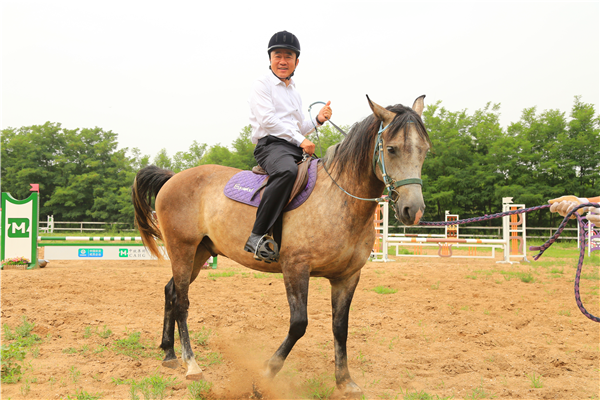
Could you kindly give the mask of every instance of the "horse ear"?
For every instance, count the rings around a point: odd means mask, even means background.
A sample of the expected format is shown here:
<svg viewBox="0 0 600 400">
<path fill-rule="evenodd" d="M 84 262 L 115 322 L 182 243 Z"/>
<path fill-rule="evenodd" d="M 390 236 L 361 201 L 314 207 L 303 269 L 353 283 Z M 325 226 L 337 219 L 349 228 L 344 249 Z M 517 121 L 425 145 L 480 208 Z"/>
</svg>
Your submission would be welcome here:
<svg viewBox="0 0 600 400">
<path fill-rule="evenodd" d="M 393 120 L 396 114 L 386 109 L 371 101 L 368 95 L 367 96 L 368 102 L 376 118 L 383 122 L 384 126 L 389 125 Z"/>
<path fill-rule="evenodd" d="M 422 116 L 422 113 L 424 109 L 424 98 L 427 96 L 423 95 L 419 97 L 414 101 L 412 108 L 419 116 Z"/>
</svg>

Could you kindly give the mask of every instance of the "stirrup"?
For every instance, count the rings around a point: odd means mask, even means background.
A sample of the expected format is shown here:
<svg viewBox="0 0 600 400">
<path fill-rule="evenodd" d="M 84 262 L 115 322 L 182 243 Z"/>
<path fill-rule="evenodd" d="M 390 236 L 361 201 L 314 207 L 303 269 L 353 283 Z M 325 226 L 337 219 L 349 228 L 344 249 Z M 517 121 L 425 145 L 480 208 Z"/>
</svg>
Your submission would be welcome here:
<svg viewBox="0 0 600 400">
<path fill-rule="evenodd" d="M 276 262 L 279 260 L 279 250 L 277 244 L 272 237 L 266 234 L 261 237 L 256 246 L 256 249 L 254 255 L 254 260 L 262 261 L 267 263 Z M 272 247 L 272 249 L 266 246 L 270 244 Z"/>
</svg>

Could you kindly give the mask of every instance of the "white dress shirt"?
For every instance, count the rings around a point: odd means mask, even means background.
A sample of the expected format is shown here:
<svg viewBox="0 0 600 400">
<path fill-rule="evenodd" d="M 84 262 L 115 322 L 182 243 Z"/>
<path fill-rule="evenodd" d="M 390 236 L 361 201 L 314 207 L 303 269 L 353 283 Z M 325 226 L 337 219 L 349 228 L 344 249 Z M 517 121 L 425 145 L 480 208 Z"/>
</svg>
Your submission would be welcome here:
<svg viewBox="0 0 600 400">
<path fill-rule="evenodd" d="M 302 113 L 302 101 L 300 95 L 296 89 L 292 78 L 288 86 L 270 71 L 255 83 L 249 99 L 250 111 L 250 123 L 252 127 L 252 143 L 256 144 L 258 140 L 269 135 L 277 137 L 299 146 L 310 132 L 314 129 L 313 122 Z M 315 117 L 315 125 L 320 126 Z"/>
</svg>

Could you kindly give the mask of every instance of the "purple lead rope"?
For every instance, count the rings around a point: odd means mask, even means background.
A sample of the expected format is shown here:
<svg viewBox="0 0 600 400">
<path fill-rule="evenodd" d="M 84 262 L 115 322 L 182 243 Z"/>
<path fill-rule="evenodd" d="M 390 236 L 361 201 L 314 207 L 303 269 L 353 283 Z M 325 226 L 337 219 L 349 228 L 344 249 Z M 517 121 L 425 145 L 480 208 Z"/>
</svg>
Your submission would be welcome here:
<svg viewBox="0 0 600 400">
<path fill-rule="evenodd" d="M 534 260 L 538 260 L 541 256 L 559 237 L 573 214 L 577 217 L 579 233 L 583 238 L 585 233 L 583 222 L 583 218 L 575 212 L 582 207 L 593 207 L 600 208 L 600 203 L 585 203 L 577 206 L 566 215 L 553 236 L 540 246 L 531 246 L 528 250 L 540 252 L 534 256 Z M 489 215 L 455 221 L 433 222 L 421 221 L 418 225 L 429 226 L 441 226 L 465 224 L 499 218 L 505 216 L 526 213 L 551 207 L 548 205 L 542 205 L 534 207 L 515 210 Z M 580 279 L 583 262 L 585 255 L 585 246 L 581 245 L 580 250 L 579 258 L 574 287 L 575 293 L 575 297 L 577 305 L 582 314 L 593 321 L 600 322 L 600 318 L 593 315 L 588 312 L 583 305 L 580 294 Z"/>
</svg>

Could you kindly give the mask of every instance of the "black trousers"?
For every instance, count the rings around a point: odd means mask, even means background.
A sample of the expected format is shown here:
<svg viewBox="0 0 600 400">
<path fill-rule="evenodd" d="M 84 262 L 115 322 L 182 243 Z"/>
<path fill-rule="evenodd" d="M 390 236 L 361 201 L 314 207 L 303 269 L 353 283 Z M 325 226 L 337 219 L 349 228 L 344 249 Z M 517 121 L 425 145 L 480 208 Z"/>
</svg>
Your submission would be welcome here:
<svg viewBox="0 0 600 400">
<path fill-rule="evenodd" d="M 277 137 L 268 136 L 259 140 L 255 148 L 254 153 L 255 158 L 258 163 L 270 176 L 257 211 L 256 218 L 252 233 L 263 235 L 269 231 L 283 211 L 289 200 L 297 174 L 297 164 L 302 158 L 303 152 L 301 148 L 295 145 Z"/>
</svg>

